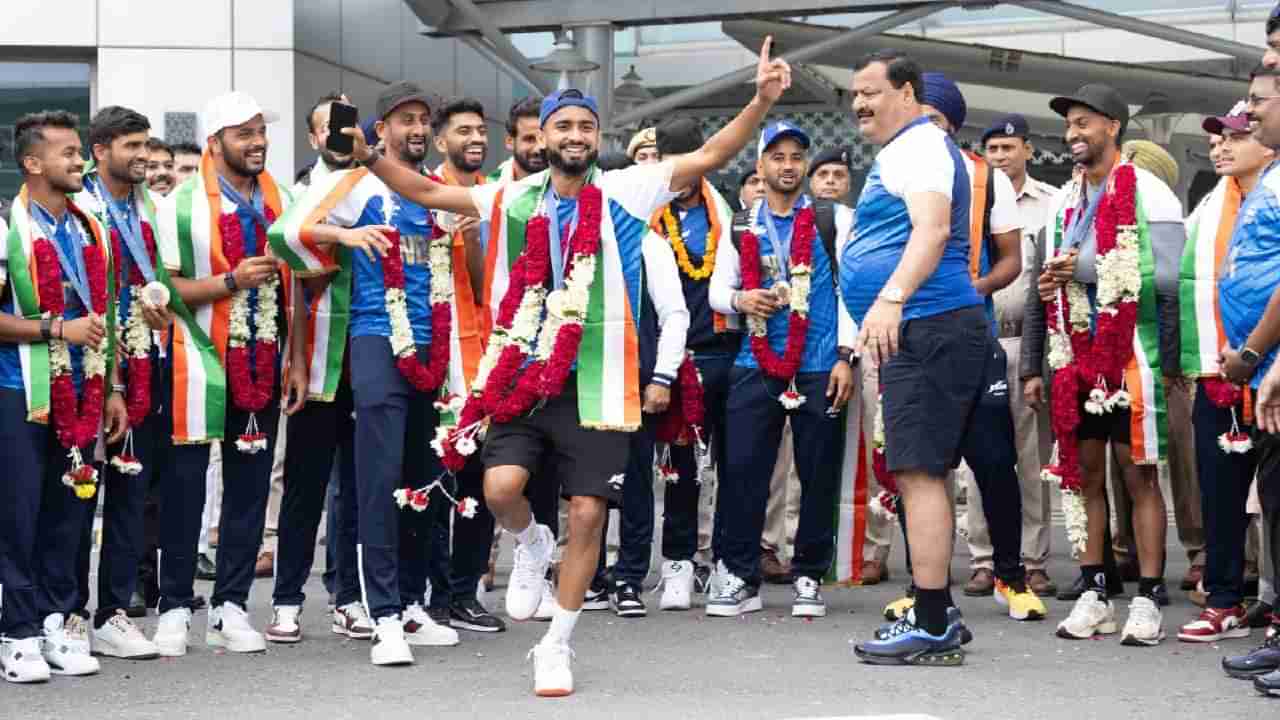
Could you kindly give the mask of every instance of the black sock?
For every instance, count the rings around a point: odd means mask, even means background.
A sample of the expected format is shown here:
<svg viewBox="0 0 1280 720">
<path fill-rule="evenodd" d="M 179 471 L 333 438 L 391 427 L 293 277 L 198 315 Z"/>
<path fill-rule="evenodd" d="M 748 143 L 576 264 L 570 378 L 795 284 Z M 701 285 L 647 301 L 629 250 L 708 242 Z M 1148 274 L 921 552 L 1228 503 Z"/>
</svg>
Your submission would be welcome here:
<svg viewBox="0 0 1280 720">
<path fill-rule="evenodd" d="M 950 582 L 948 585 L 943 591 L 945 595 L 944 603 L 946 608 L 954 607 L 956 604 L 952 596 L 951 591 Z"/>
<path fill-rule="evenodd" d="M 1085 591 L 1096 591 L 1103 600 L 1107 600 L 1107 584 L 1105 572 L 1103 565 L 1081 565 L 1081 576 L 1083 580 Z"/>
<path fill-rule="evenodd" d="M 1159 577 L 1155 578 L 1140 577 L 1139 581 L 1138 592 L 1140 596 L 1146 597 L 1157 603 L 1156 591 L 1164 584 L 1164 579 Z"/>
<path fill-rule="evenodd" d="M 916 626 L 935 636 L 941 636 L 946 632 L 947 626 L 948 592 L 947 588 L 939 589 L 928 589 L 918 588 L 914 608 Z"/>
</svg>

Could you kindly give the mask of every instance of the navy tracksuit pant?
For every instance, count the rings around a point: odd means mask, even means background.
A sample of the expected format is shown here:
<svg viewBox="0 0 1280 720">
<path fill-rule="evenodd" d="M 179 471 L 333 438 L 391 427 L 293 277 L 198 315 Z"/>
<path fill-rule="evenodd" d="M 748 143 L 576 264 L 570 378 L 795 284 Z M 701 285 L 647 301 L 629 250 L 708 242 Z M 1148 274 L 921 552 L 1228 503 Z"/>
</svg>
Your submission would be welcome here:
<svg viewBox="0 0 1280 720">
<path fill-rule="evenodd" d="M 439 523 L 437 512 L 449 512 L 450 504 L 440 493 L 432 493 L 430 508 L 422 513 L 397 508 L 392 494 L 398 488 L 423 486 L 438 478 L 444 469 L 429 444 L 439 419 L 431 397 L 412 388 L 397 369 L 387 337 L 359 336 L 350 340 L 353 397 L 356 410 L 355 437 L 355 487 L 344 505 L 344 511 L 357 513 L 357 556 L 362 593 L 372 619 L 397 615 L 418 586 L 425 587 L 425 563 L 429 548 L 421 539 L 431 534 L 423 525 Z M 413 539 L 410 587 L 401 592 L 401 520 Z M 348 589 L 342 587 L 338 600 L 341 604 Z"/>
<path fill-rule="evenodd" d="M 692 561 L 698 549 L 698 503 L 701 490 L 694 444 L 684 446 L 671 446 L 672 461 L 679 474 L 679 482 L 667 484 L 664 493 L 664 508 L 662 553 L 664 558 L 673 561 Z M 704 441 L 710 442 L 711 460 L 721 473 L 726 466 L 724 437 L 730 373 L 734 360 L 733 354 L 694 354 L 694 361 L 702 377 L 704 410 Z M 714 523 L 714 534 L 719 535 L 719 522 Z"/>
<path fill-rule="evenodd" d="M 324 510 L 336 459 L 340 477 L 354 477 L 354 407 L 349 379 L 345 369 L 332 402 L 310 401 L 287 421 L 288 440 L 283 472 L 283 493 L 280 510 L 273 605 L 302 606 L 305 600 L 303 588 L 311 572 L 314 561 L 316 537 Z M 349 584 L 354 589 L 358 584 L 355 575 L 356 516 L 352 513 L 342 513 L 338 507 L 331 507 L 330 532 L 327 536 L 327 550 L 335 554 L 336 566 L 352 568 Z M 333 495 L 339 506 L 342 494 Z M 353 479 L 344 484 L 353 487 Z M 347 602 L 353 602 L 359 598 L 351 597 Z"/>
<path fill-rule="evenodd" d="M 459 499 L 470 497 L 479 502 L 476 515 L 469 519 L 452 513 L 452 543 L 449 542 L 450 514 L 442 519 L 444 531 L 436 534 L 431 554 L 432 559 L 430 577 L 432 586 L 431 607 L 449 607 L 451 602 L 474 598 L 480 578 L 487 572 L 491 546 L 496 520 L 485 503 L 483 487 L 484 467 L 478 450 L 451 482 L 450 491 Z M 552 515 L 556 516 L 558 530 L 558 505 L 552 504 Z M 447 558 L 449 562 L 441 562 L 440 558 Z"/>
<path fill-rule="evenodd" d="M 654 435 L 658 416 L 644 414 L 642 428 L 630 434 L 630 451 L 622 493 L 619 555 L 612 571 L 612 580 L 617 583 L 629 583 L 639 590 L 648 572 L 654 528 Z M 607 513 L 602 534 L 596 580 L 602 582 L 605 572 L 607 546 L 606 541 L 609 518 Z M 696 511 L 695 507 L 695 530 L 696 534 Z"/>
<path fill-rule="evenodd" d="M 1201 500 L 1206 541 L 1206 562 L 1203 587 L 1208 594 L 1208 607 L 1222 609 L 1234 607 L 1243 602 L 1244 556 L 1248 519 L 1246 508 L 1249 490 L 1257 464 L 1257 449 L 1241 454 L 1223 452 L 1218 445 L 1218 436 L 1231 430 L 1232 414 L 1230 409 L 1217 407 L 1209 399 L 1202 385 L 1197 385 L 1193 408 L 1193 424 L 1197 471 L 1200 480 Z M 1237 413 L 1237 420 L 1243 423 L 1243 414 Z M 1243 431 L 1248 432 L 1250 428 L 1242 426 Z"/>
<path fill-rule="evenodd" d="M 80 500 L 60 479 L 69 467 L 68 455 L 50 426 L 28 422 L 25 395 L 22 390 L 0 389 L 0 465 L 6 472 L 0 486 L 0 635 L 19 640 L 40 635 L 43 617 L 55 613 L 67 614 L 80 610 L 79 551 L 85 523 L 91 523 L 96 500 Z M 83 448 L 84 457 L 91 458 L 92 448 Z"/>
<path fill-rule="evenodd" d="M 717 553 L 731 573 L 754 584 L 760 583 L 760 539 L 763 531 L 770 479 L 776 462 L 784 420 L 789 414 L 793 434 L 795 462 L 802 490 L 800 515 L 795 541 L 794 573 L 820 581 L 830 568 L 834 553 L 834 518 L 840 471 L 840 417 L 828 415 L 829 402 L 826 396 L 829 372 L 800 373 L 795 377 L 796 387 L 807 400 L 799 409 L 788 411 L 776 399 L 787 387 L 786 383 L 766 377 L 758 368 L 732 367 L 726 409 L 726 466 L 720 479 L 717 518 L 723 528 Z"/>
<path fill-rule="evenodd" d="M 246 428 L 250 414 L 235 407 L 228 391 L 222 458 L 223 495 L 219 528 L 219 545 L 216 557 L 216 579 L 210 607 L 217 607 L 228 601 L 245 607 L 255 575 L 255 567 L 262 540 L 279 415 L 279 383 L 272 382 L 274 393 L 264 409 L 256 414 L 258 428 L 267 435 L 267 448 L 254 454 L 241 453 L 235 446 L 235 440 Z M 194 595 L 193 587 L 210 452 L 208 444 L 179 444 L 172 447 L 169 476 L 160 483 L 160 612 L 189 605 Z"/>
</svg>

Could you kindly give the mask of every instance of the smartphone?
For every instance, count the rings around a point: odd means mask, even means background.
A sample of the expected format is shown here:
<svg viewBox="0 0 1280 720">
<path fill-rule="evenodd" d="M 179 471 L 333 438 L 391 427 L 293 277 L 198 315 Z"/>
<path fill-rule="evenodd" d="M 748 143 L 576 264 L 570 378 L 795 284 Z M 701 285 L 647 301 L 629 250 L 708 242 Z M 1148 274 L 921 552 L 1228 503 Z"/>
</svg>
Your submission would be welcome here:
<svg viewBox="0 0 1280 720">
<path fill-rule="evenodd" d="M 353 138 L 343 133 L 342 128 L 357 127 L 358 115 L 357 108 L 351 105 L 335 101 L 330 104 L 329 133 L 326 142 L 326 148 L 338 154 L 347 155 L 353 152 Z"/>
</svg>

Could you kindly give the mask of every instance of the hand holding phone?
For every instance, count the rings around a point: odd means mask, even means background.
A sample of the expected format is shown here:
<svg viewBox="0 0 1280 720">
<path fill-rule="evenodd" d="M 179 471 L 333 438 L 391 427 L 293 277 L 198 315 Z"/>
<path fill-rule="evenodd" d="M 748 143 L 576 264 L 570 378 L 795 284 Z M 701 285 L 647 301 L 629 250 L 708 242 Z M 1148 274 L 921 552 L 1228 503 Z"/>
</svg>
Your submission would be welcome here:
<svg viewBox="0 0 1280 720">
<path fill-rule="evenodd" d="M 348 155 L 354 151 L 353 140 L 349 135 L 343 133 L 342 129 L 348 127 L 356 127 L 358 120 L 358 110 L 354 106 L 341 102 L 335 101 L 330 104 L 329 133 L 325 144 L 327 149 L 337 154 Z"/>
</svg>

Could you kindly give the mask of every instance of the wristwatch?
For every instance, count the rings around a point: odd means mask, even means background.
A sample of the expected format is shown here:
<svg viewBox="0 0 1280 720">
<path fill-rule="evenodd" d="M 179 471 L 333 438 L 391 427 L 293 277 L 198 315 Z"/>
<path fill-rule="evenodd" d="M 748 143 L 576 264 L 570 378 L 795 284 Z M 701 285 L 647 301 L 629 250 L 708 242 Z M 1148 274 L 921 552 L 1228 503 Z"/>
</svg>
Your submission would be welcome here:
<svg viewBox="0 0 1280 720">
<path fill-rule="evenodd" d="M 1255 367 L 1259 364 L 1261 357 L 1257 352 L 1247 347 L 1243 347 L 1239 353 L 1240 360 L 1250 367 Z"/>
<path fill-rule="evenodd" d="M 843 346 L 837 348 L 838 359 L 845 361 L 850 367 L 856 367 L 859 361 L 859 356 L 856 350 Z"/>
<path fill-rule="evenodd" d="M 50 313 L 45 313 L 41 315 L 39 327 L 42 340 L 49 341 L 52 337 L 52 328 L 53 318 Z"/>
<path fill-rule="evenodd" d="M 224 274 L 224 282 L 225 286 L 229 292 L 234 293 L 239 289 L 233 272 L 228 272 Z"/>
<path fill-rule="evenodd" d="M 879 298 L 891 303 L 901 304 L 905 303 L 905 293 L 902 288 L 895 286 L 886 286 L 879 294 Z"/>
</svg>

